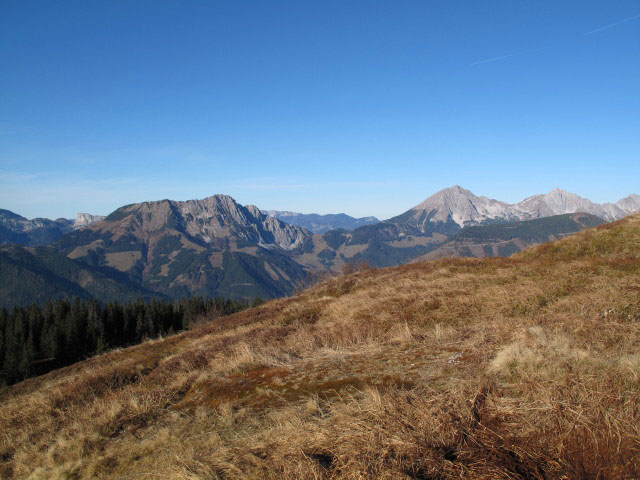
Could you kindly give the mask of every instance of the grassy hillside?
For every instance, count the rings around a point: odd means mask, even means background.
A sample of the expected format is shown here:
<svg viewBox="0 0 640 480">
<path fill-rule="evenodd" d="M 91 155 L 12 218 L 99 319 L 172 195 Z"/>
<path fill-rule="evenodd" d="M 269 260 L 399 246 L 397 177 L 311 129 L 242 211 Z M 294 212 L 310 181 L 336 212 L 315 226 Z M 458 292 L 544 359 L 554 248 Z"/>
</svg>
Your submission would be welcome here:
<svg viewBox="0 0 640 480">
<path fill-rule="evenodd" d="M 14 385 L 0 393 L 0 475 L 4 478 L 78 478 L 279 479 L 285 478 L 416 479 L 613 479 L 640 478 L 640 216 L 634 216 L 531 249 L 510 258 L 440 260 L 353 274 L 329 280 L 290 299 L 275 300 L 260 307 L 208 323 L 196 330 L 105 355 Z"/>
</svg>

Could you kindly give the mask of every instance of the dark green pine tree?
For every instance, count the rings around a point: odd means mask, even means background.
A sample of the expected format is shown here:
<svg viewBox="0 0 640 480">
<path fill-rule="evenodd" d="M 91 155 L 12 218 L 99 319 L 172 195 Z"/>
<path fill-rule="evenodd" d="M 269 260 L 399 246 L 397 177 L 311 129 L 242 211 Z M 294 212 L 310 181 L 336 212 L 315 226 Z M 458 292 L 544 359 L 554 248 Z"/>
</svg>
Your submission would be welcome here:
<svg viewBox="0 0 640 480">
<path fill-rule="evenodd" d="M 32 367 L 33 361 L 35 357 L 35 347 L 33 342 L 33 338 L 29 335 L 25 341 L 22 349 L 19 355 L 19 359 L 17 367 L 18 369 L 18 376 L 20 380 L 25 379 L 30 377 L 32 371 Z"/>
<path fill-rule="evenodd" d="M 86 335 L 86 342 L 85 351 L 93 353 L 97 350 L 99 343 L 103 352 L 105 345 L 104 324 L 102 311 L 96 300 L 93 299 L 88 301 L 87 306 Z"/>
<path fill-rule="evenodd" d="M 142 339 L 146 336 L 146 331 L 145 329 L 146 325 L 144 316 L 145 315 L 141 312 L 137 314 L 136 323 L 136 341 L 141 343 Z"/>
</svg>

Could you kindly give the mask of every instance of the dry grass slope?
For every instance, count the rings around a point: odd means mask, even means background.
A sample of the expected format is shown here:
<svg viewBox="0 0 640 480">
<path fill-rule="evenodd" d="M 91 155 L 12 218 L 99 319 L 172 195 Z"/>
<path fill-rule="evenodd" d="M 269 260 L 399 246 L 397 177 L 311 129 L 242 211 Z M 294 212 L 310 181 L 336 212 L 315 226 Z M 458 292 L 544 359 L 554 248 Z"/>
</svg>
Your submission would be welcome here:
<svg viewBox="0 0 640 480">
<path fill-rule="evenodd" d="M 290 299 L 277 300 L 174 337 L 115 352 L 18 384 L 0 393 L 0 474 L 3 478 L 278 479 L 286 478 L 323 479 L 605 479 L 640 478 L 640 215 L 523 252 L 514 258 L 441 260 L 348 275 L 327 281 Z"/>
</svg>

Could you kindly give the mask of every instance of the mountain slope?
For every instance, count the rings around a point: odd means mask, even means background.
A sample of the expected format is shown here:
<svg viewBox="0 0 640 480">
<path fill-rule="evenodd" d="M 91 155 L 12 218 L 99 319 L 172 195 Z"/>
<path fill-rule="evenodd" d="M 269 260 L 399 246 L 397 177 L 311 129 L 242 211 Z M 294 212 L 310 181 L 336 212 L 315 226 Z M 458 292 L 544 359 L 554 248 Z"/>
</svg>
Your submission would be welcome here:
<svg viewBox="0 0 640 480">
<path fill-rule="evenodd" d="M 395 224 L 383 222 L 358 227 L 354 231 L 340 230 L 332 230 L 323 234 L 313 234 L 306 248 L 301 250 L 294 255 L 294 259 L 299 263 L 313 270 L 327 270 L 335 273 L 341 271 L 346 264 L 366 264 L 372 267 L 386 267 L 404 263 L 433 249 L 448 237 L 437 233 L 426 235 L 417 228 L 406 224 Z"/>
<path fill-rule="evenodd" d="M 344 230 L 353 230 L 358 227 L 379 222 L 378 218 L 370 217 L 355 218 L 343 213 L 337 214 L 327 214 L 323 215 L 315 214 L 307 214 L 285 211 L 268 210 L 265 213 L 286 223 L 302 227 L 314 233 L 325 233 L 331 230 L 343 229 Z"/>
<path fill-rule="evenodd" d="M 72 230 L 72 221 L 65 219 L 50 220 L 45 218 L 28 219 L 8 210 L 0 209 L 0 244 L 15 243 L 28 246 L 39 246 L 46 245 L 59 238 L 66 233 Z"/>
<path fill-rule="evenodd" d="M 405 213 L 387 220 L 388 222 L 408 224 L 416 227 L 425 233 L 434 232 L 449 234 L 453 233 L 465 226 L 479 224 L 491 221 L 521 220 L 521 214 L 508 204 L 485 197 L 478 197 L 471 192 L 458 186 L 454 186 L 440 191 L 431 196 Z"/>
<path fill-rule="evenodd" d="M 67 258 L 52 248 L 44 247 L 25 247 L 17 245 L 0 246 L 0 276 L 3 280 L 0 284 L 0 306 L 7 307 L 37 303 L 60 298 L 79 297 L 85 299 L 94 298 L 100 301 L 125 301 L 140 298 L 149 299 L 162 296 L 142 288 L 129 280 L 119 272 L 108 268 L 91 267 Z"/>
<path fill-rule="evenodd" d="M 70 231 L 82 228 L 103 219 L 105 217 L 82 213 L 78 213 L 76 219 L 73 221 L 62 218 L 52 220 L 44 218 L 28 219 L 8 210 L 0 209 L 0 244 L 16 243 L 21 245 L 30 246 L 43 246 L 51 243 Z"/>
<path fill-rule="evenodd" d="M 67 235 L 57 241 L 55 246 L 69 257 L 91 265 L 106 265 L 125 273 L 129 278 L 148 289 L 176 298 L 192 295 L 222 295 L 233 298 L 272 297 L 288 295 L 306 275 L 305 269 L 290 258 L 293 252 L 303 248 L 311 235 L 308 231 L 279 221 L 264 214 L 254 206 L 244 207 L 226 195 L 215 195 L 206 199 L 181 202 L 166 200 L 128 205 L 118 209 L 101 221 Z"/>
<path fill-rule="evenodd" d="M 472 257 L 479 258 L 501 256 L 509 256 L 531 246 L 555 240 L 576 232 L 605 223 L 601 218 L 590 214 L 578 213 L 546 217 L 532 220 L 466 227 L 436 249 L 418 258 L 413 262 L 450 257 Z"/>
<path fill-rule="evenodd" d="M 640 391 L 640 297 L 640 215 L 593 228 L 505 259 L 447 259 L 355 274 L 330 280 L 292 298 L 273 301 L 255 309 L 211 322 L 196 330 L 100 356 L 7 388 L 0 395 L 0 475 L 6 478 L 155 478 L 392 478 L 396 479 L 639 478 L 640 412 L 636 406 Z"/>
</svg>

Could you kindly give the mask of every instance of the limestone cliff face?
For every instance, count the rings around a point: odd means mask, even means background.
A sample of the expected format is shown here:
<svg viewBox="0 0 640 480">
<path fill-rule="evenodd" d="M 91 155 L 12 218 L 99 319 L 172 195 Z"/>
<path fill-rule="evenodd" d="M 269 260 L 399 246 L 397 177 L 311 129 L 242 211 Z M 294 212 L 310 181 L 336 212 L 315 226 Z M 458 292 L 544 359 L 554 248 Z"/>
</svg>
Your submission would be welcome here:
<svg viewBox="0 0 640 480">
<path fill-rule="evenodd" d="M 507 220 L 521 220 L 521 215 L 513 207 L 503 202 L 482 196 L 476 196 L 470 191 L 457 186 L 439 191 L 412 209 L 417 212 L 429 211 L 434 213 L 431 217 L 431 222 L 446 222 L 449 218 L 462 227 L 463 226 L 488 220 L 500 219 Z"/>
<path fill-rule="evenodd" d="M 425 233 L 434 232 L 452 234 L 464 227 L 472 225 L 477 225 L 488 222 L 503 221 L 517 221 L 531 218 L 528 214 L 520 211 L 509 204 L 482 196 L 476 196 L 471 191 L 455 186 L 440 191 L 429 197 L 422 202 L 406 212 L 387 221 L 394 223 L 403 223 L 415 226 Z"/>
<path fill-rule="evenodd" d="M 104 216 L 94 215 L 86 213 L 77 213 L 76 218 L 73 222 L 72 227 L 75 230 L 79 229 L 97 222 L 102 220 L 105 218 Z"/>
<path fill-rule="evenodd" d="M 614 204 L 616 207 L 623 211 L 625 215 L 628 215 L 636 212 L 640 212 L 640 195 L 633 194 L 620 200 Z"/>
<path fill-rule="evenodd" d="M 210 242 L 212 238 L 219 238 L 233 236 L 245 241 L 269 248 L 277 246 L 285 250 L 292 250 L 299 246 L 310 233 L 304 229 L 284 223 L 265 214 L 253 205 L 243 206 L 236 202 L 232 197 L 225 195 L 216 195 L 200 200 L 191 200 L 183 202 L 171 202 L 183 221 L 186 229 L 189 234 Z"/>
<path fill-rule="evenodd" d="M 621 218 L 640 209 L 640 204 L 634 205 L 633 196 L 628 197 L 614 204 L 608 203 L 602 204 L 597 204 L 576 194 L 557 188 L 548 193 L 536 195 L 530 197 L 515 205 L 515 208 L 531 216 L 531 218 L 542 218 L 554 215 L 560 215 L 570 213 L 583 212 L 595 215 L 605 220 L 610 221 L 616 220 Z"/>
</svg>

